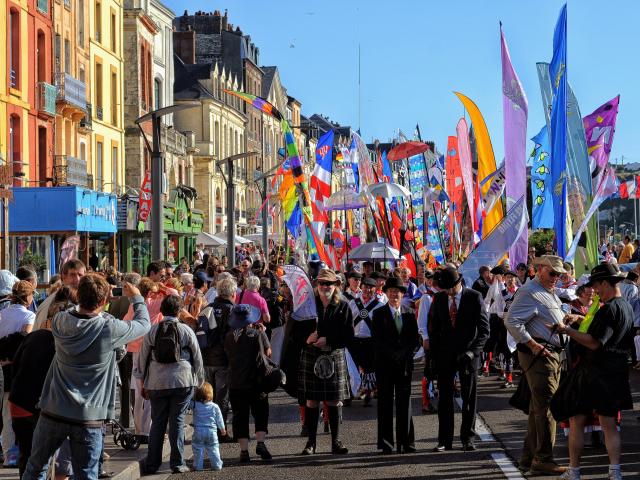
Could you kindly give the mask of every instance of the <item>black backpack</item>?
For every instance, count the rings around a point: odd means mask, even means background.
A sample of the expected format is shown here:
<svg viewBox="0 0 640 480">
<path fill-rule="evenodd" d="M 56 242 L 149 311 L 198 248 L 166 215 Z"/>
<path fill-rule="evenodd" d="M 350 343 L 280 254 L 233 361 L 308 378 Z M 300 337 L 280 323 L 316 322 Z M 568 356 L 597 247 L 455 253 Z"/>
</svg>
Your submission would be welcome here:
<svg viewBox="0 0 640 480">
<path fill-rule="evenodd" d="M 154 343 L 155 356 L 155 360 L 159 363 L 165 364 L 178 362 L 181 358 L 181 351 L 182 349 L 180 340 L 179 325 L 177 321 L 161 321 L 158 325 Z"/>
</svg>

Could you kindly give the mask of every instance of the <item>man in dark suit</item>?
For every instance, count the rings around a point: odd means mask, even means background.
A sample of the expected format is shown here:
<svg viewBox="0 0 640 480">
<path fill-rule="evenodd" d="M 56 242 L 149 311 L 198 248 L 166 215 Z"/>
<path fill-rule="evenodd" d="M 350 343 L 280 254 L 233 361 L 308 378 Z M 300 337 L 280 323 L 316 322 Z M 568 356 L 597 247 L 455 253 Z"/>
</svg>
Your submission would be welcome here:
<svg viewBox="0 0 640 480">
<path fill-rule="evenodd" d="M 383 290 L 388 298 L 388 303 L 372 312 L 372 333 L 375 355 L 375 370 L 378 388 L 377 414 L 378 418 L 378 434 L 377 447 L 385 454 L 392 453 L 394 444 L 393 419 L 394 395 L 396 412 L 396 445 L 398 453 L 415 453 L 414 429 L 410 404 L 413 357 L 422 344 L 414 311 L 401 306 L 403 296 L 407 289 L 401 279 L 393 277 L 386 281 Z"/>
<path fill-rule="evenodd" d="M 454 407 L 453 402 L 455 373 L 459 372 L 462 402 L 462 420 L 460 436 L 464 451 L 475 450 L 474 440 L 475 430 L 477 373 L 481 353 L 489 335 L 489 323 L 481 293 L 461 286 L 462 277 L 454 267 L 450 266 L 442 269 L 438 284 L 442 291 L 435 294 L 430 312 L 428 326 L 431 354 L 436 367 L 439 390 L 438 417 L 439 423 L 438 444 L 433 450 L 439 452 L 452 449 L 454 426 Z"/>
</svg>

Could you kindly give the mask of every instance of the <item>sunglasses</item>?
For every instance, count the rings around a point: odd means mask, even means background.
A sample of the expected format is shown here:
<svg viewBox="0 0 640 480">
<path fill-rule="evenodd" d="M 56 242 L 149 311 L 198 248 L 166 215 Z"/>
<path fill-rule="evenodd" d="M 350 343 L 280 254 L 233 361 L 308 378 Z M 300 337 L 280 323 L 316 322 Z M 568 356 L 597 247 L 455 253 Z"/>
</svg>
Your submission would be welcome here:
<svg viewBox="0 0 640 480">
<path fill-rule="evenodd" d="M 321 286 L 333 286 L 334 284 L 334 282 L 326 281 L 318 281 L 318 285 Z"/>
<path fill-rule="evenodd" d="M 554 271 L 549 271 L 549 275 L 552 277 L 558 277 L 562 274 Z"/>
</svg>

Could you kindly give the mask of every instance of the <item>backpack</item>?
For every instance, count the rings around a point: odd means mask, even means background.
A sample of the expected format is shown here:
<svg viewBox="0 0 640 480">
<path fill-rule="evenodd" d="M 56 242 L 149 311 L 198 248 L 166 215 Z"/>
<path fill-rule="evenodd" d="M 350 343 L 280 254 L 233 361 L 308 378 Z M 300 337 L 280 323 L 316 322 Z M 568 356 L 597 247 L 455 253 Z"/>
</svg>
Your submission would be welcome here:
<svg viewBox="0 0 640 480">
<path fill-rule="evenodd" d="M 212 306 L 210 305 L 202 309 L 197 319 L 197 324 L 195 332 L 198 343 L 201 349 L 208 348 L 214 344 L 212 337 L 212 332 L 217 328 L 217 322 L 215 316 L 215 312 Z"/>
<path fill-rule="evenodd" d="M 181 351 L 182 349 L 180 340 L 179 325 L 177 321 L 161 321 L 158 325 L 154 344 L 155 356 L 155 360 L 159 363 L 165 364 L 178 362 L 181 358 Z"/>
</svg>

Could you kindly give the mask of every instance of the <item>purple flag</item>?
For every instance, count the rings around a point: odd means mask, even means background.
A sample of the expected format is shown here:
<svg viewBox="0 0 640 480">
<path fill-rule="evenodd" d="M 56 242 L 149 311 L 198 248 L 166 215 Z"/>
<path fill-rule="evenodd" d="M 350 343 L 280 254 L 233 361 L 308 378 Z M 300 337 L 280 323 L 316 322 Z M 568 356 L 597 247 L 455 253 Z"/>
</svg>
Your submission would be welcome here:
<svg viewBox="0 0 640 480">
<path fill-rule="evenodd" d="M 613 138 L 615 131 L 615 126 L 618 110 L 620 95 L 601 106 L 589 115 L 584 117 L 583 120 L 585 131 L 588 151 L 590 155 L 594 148 L 598 145 L 599 137 L 604 134 L 604 145 L 606 154 L 604 157 L 604 163 L 606 164 L 612 146 Z M 600 168 L 605 166 L 599 164 Z"/>
<path fill-rule="evenodd" d="M 503 110 L 506 185 L 507 211 L 521 198 L 525 196 L 527 191 L 526 182 L 526 135 L 528 108 L 528 102 L 520 81 L 512 65 L 505 37 L 500 26 L 502 71 Z M 526 263 L 528 248 L 528 229 L 524 228 L 517 239 L 511 247 L 509 253 L 509 258 L 513 268 L 520 263 Z"/>
</svg>

